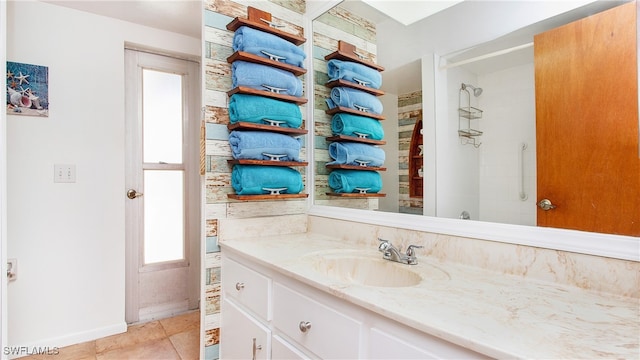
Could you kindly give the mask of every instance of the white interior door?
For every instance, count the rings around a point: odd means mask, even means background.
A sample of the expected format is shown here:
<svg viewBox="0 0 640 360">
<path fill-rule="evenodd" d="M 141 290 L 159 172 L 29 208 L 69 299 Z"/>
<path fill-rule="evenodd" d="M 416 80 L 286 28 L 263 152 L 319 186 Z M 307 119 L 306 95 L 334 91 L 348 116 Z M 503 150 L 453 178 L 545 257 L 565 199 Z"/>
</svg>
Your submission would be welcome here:
<svg viewBox="0 0 640 360">
<path fill-rule="evenodd" d="M 198 159 L 199 153 L 199 65 L 192 61 L 127 49 L 126 57 L 126 182 L 127 188 L 122 190 L 126 203 L 127 260 L 126 281 L 126 321 L 130 323 L 161 318 L 195 308 L 199 305 L 200 284 L 199 280 L 200 208 Z"/>
</svg>

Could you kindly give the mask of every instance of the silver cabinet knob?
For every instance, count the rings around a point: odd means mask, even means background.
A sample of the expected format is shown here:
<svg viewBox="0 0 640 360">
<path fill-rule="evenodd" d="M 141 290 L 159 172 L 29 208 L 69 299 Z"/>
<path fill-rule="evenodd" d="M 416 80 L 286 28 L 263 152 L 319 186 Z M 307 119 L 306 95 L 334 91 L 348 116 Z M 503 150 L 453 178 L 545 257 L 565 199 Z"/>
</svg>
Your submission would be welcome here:
<svg viewBox="0 0 640 360">
<path fill-rule="evenodd" d="M 240 282 L 236 283 L 235 286 L 236 290 L 240 291 L 240 290 L 244 289 L 245 285 L 244 283 Z"/>
<path fill-rule="evenodd" d="M 311 329 L 311 322 L 305 321 L 301 321 L 299 324 L 299 328 L 301 332 L 305 333 L 309 330 Z"/>
<path fill-rule="evenodd" d="M 138 197 L 143 196 L 143 193 L 140 193 L 133 189 L 129 189 L 126 194 L 129 199 L 134 199 Z"/>
<path fill-rule="evenodd" d="M 543 210 L 546 211 L 556 208 L 556 206 L 552 204 L 552 202 L 548 199 L 543 199 L 539 201 L 537 205 Z"/>
</svg>

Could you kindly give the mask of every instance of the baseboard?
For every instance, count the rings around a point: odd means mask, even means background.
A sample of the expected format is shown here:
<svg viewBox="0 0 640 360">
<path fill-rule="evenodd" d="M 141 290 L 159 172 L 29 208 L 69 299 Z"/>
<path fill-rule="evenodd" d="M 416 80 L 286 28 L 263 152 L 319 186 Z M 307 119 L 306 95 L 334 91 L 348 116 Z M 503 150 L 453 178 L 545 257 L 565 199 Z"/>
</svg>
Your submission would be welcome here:
<svg viewBox="0 0 640 360">
<path fill-rule="evenodd" d="M 188 311 L 189 307 L 188 300 L 182 300 L 176 302 L 160 304 L 146 307 L 139 310 L 139 318 L 138 322 L 141 323 L 169 317 Z"/>
<path fill-rule="evenodd" d="M 78 332 L 59 336 L 47 339 L 38 340 L 37 342 L 33 342 L 16 345 L 12 345 L 6 346 L 3 350 L 3 356 L 8 356 L 9 360 L 31 354 L 40 353 L 48 353 L 52 355 L 60 348 L 85 342 L 95 340 L 100 338 L 125 332 L 127 331 L 127 323 L 124 321 L 118 323 L 111 325 L 86 331 Z"/>
</svg>

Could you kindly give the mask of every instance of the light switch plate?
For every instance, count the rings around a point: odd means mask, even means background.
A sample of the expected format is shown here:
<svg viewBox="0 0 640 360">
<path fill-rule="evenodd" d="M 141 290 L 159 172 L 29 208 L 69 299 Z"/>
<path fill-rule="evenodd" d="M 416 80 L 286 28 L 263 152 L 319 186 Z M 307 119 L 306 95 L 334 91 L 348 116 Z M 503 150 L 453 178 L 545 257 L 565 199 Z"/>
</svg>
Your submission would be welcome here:
<svg viewBox="0 0 640 360">
<path fill-rule="evenodd" d="M 75 165 L 71 164 L 54 164 L 54 183 L 76 183 L 76 169 Z"/>
</svg>

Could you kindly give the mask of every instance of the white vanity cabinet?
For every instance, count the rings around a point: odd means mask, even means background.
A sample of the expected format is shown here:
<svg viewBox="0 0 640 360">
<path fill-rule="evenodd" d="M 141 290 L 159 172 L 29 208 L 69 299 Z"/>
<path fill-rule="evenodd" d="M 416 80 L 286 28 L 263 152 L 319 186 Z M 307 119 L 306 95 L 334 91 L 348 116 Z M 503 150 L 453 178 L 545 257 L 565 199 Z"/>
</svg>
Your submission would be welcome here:
<svg viewBox="0 0 640 360">
<path fill-rule="evenodd" d="M 481 355 L 399 323 L 278 272 L 274 269 L 262 266 L 232 252 L 228 255 L 223 248 L 222 255 L 222 295 L 221 358 L 266 359 L 412 359 L 486 358 Z"/>
<path fill-rule="evenodd" d="M 229 359 L 269 359 L 271 351 L 271 333 L 268 324 L 271 319 L 271 279 L 224 256 L 222 262 L 222 295 L 221 308 L 222 318 L 220 340 L 221 345 L 220 358 Z"/>
</svg>

